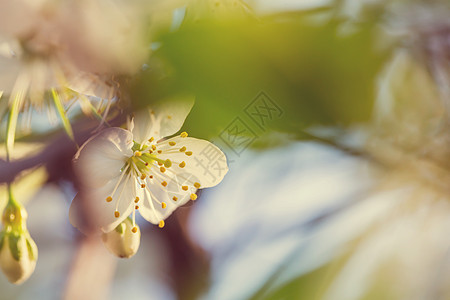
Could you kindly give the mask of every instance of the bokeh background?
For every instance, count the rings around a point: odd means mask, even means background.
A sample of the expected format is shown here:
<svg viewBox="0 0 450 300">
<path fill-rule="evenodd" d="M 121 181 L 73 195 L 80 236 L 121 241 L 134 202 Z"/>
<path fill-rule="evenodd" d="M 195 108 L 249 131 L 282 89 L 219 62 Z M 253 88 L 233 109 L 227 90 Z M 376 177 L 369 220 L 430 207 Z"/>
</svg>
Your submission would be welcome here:
<svg viewBox="0 0 450 300">
<path fill-rule="evenodd" d="M 0 299 L 346 299 L 449 299 L 450 261 L 450 137 L 449 124 L 450 102 L 450 5 L 448 1 L 319 0 L 177 1 L 136 1 L 131 4 L 145 11 L 144 26 L 145 61 L 133 75 L 113 78 L 121 88 L 108 116 L 110 124 L 120 126 L 125 120 L 123 115 L 169 99 L 195 97 L 195 104 L 183 127 L 192 136 L 211 140 L 226 153 L 230 171 L 219 186 L 201 191 L 198 200 L 179 209 L 167 219 L 163 230 L 138 218 L 142 234 L 140 250 L 132 259 L 119 259 L 109 254 L 99 238 L 87 238 L 69 224 L 68 207 L 77 192 L 77 180 L 72 172 L 71 161 L 76 149 L 59 120 L 40 110 L 31 111 L 32 118 L 20 117 L 13 162 L 20 172 L 14 184 L 17 198 L 25 204 L 29 214 L 28 228 L 39 249 L 39 259 L 34 274 L 21 286 L 10 285 L 4 276 L 0 278 Z M 76 102 L 66 106 L 77 143 L 82 144 L 100 123 L 95 116 L 82 114 L 83 108 Z M 0 165 L 1 181 L 6 183 L 12 164 L 2 160 Z M 134 58 L 140 55 L 131 46 L 119 54 Z M 107 34 L 106 44 L 124 43 Z M 3 116 L 0 137 L 5 140 L 6 120 Z M 98 98 L 89 96 L 94 106 L 103 101 Z M 2 185 L 2 201 L 6 203 L 6 187 Z"/>
</svg>

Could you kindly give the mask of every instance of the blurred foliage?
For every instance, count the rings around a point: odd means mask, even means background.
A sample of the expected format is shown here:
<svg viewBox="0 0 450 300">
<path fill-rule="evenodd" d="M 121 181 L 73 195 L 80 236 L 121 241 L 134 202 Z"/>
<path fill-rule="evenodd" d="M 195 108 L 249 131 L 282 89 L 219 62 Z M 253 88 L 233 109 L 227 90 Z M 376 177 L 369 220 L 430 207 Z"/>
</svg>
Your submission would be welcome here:
<svg viewBox="0 0 450 300">
<path fill-rule="evenodd" d="M 333 260 L 307 273 L 296 276 L 288 276 L 289 280 L 284 280 L 280 281 L 279 279 L 285 277 L 283 273 L 289 273 L 286 266 L 290 263 L 289 259 L 285 261 L 285 265 L 280 267 L 263 286 L 252 296 L 251 300 L 261 299 L 270 300 L 293 299 L 325 299 L 330 298 L 329 290 L 339 274 L 345 266 L 346 263 L 353 253 L 351 250 L 346 253 L 338 256 Z M 382 289 L 369 294 L 375 297 L 369 297 L 366 299 L 389 299 L 387 290 L 386 286 Z M 379 293 L 383 291 L 386 292 L 385 294 Z"/>
<path fill-rule="evenodd" d="M 22 171 L 17 179 L 12 184 L 13 191 L 15 196 L 22 204 L 26 204 L 44 184 L 47 180 L 47 173 L 44 167 L 40 166 L 35 168 Z M 22 159 L 42 150 L 45 145 L 41 143 L 16 143 L 12 157 L 12 159 Z M 0 208 L 3 209 L 8 200 L 7 184 L 0 184 Z M 5 158 L 6 154 L 4 148 L 0 148 L 0 156 Z"/>
<path fill-rule="evenodd" d="M 344 126 L 357 122 L 365 122 L 371 115 L 374 98 L 375 78 L 387 54 L 374 51 L 377 29 L 374 24 L 365 24 L 350 33 L 344 33 L 338 21 L 314 26 L 296 17 L 279 20 L 240 20 L 218 21 L 206 20 L 194 23 L 185 23 L 176 31 L 164 34 L 159 38 L 160 46 L 153 54 L 147 70 L 143 71 L 132 87 L 132 98 L 136 107 L 150 104 L 170 96 L 188 93 L 196 96 L 196 104 L 185 125 L 194 136 L 209 137 L 217 135 L 234 119 L 245 114 L 244 110 L 262 90 L 284 111 L 282 117 L 269 121 L 269 128 L 288 133 L 296 133 L 308 126 L 315 124 Z M 250 121 L 249 126 L 259 127 Z"/>
<path fill-rule="evenodd" d="M 296 278 L 286 283 L 277 289 L 268 293 L 267 295 L 263 296 L 263 292 L 267 292 L 264 289 L 260 290 L 257 294 L 252 297 L 252 300 L 261 299 L 271 300 L 290 299 L 319 299 L 323 298 L 325 290 L 324 278 L 326 278 L 327 272 L 329 266 L 325 266 L 311 272 L 307 274 Z"/>
<path fill-rule="evenodd" d="M 296 277 L 276 288 L 268 291 L 263 288 L 250 299 L 254 300 L 261 299 L 267 300 L 298 299 L 330 299 L 329 290 L 339 272 L 344 265 L 344 263 L 348 257 L 348 254 L 345 258 L 329 263 L 304 275 Z M 392 287 L 392 283 L 381 275 L 368 285 L 366 292 L 358 299 L 365 300 L 392 299 L 405 299 L 396 293 L 395 288 Z"/>
</svg>

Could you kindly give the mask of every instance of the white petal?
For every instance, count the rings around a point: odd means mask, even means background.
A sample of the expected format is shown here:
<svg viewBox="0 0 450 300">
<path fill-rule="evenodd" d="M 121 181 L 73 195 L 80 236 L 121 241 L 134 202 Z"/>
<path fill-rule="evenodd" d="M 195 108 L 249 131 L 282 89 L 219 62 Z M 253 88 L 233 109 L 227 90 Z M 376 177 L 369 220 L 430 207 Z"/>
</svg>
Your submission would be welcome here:
<svg viewBox="0 0 450 300">
<path fill-rule="evenodd" d="M 107 76 L 94 74 L 88 72 L 84 72 L 79 70 L 74 70 L 67 75 L 67 86 L 71 89 L 79 93 L 86 95 L 97 97 L 103 99 L 112 99 L 114 95 L 114 91 L 116 87 L 112 84 L 110 79 Z"/>
<path fill-rule="evenodd" d="M 172 135 L 176 133 L 180 130 L 192 108 L 194 103 L 193 99 L 189 98 L 182 101 L 170 101 L 164 102 L 164 104 L 160 106 L 155 108 L 157 119 L 160 120 L 160 137 L 166 137 Z"/>
<path fill-rule="evenodd" d="M 40 3 L 38 4 L 32 3 L 35 1 L 18 1 L 0 1 L 0 32 L 4 35 L 10 37 L 17 37 L 40 29 L 42 28 L 34 28 L 39 22 L 39 15 L 35 12 L 40 8 L 42 1 L 36 1 Z M 22 20 L 18 23 L 17 20 Z"/>
<path fill-rule="evenodd" d="M 121 174 L 121 169 L 124 165 L 127 159 L 133 154 L 131 148 L 133 144 L 131 132 L 120 128 L 109 128 L 102 131 L 98 134 L 87 141 L 80 149 L 76 155 L 74 162 L 77 173 L 84 185 L 92 187 L 100 187 Z"/>
<path fill-rule="evenodd" d="M 0 56 L 0 91 L 2 91 L 6 94 L 10 94 L 12 91 L 16 80 L 22 67 L 20 63 L 17 59 Z"/>
<path fill-rule="evenodd" d="M 85 233 L 85 226 L 81 222 L 80 214 L 85 214 L 86 218 L 91 218 L 95 226 L 100 228 L 105 232 L 111 231 L 127 217 L 131 214 L 134 204 L 134 200 L 136 196 L 135 184 L 136 180 L 132 175 L 126 174 L 121 179 L 120 175 L 109 181 L 105 186 L 94 189 L 89 189 L 83 192 L 85 200 L 78 196 L 73 200 L 70 209 L 69 216 L 71 224 Z M 115 216 L 116 209 L 120 213 L 119 218 Z M 113 197 L 111 202 L 106 201 L 107 197 Z"/>
<path fill-rule="evenodd" d="M 196 182 L 200 183 L 201 188 L 211 187 L 217 185 L 223 178 L 227 172 L 228 168 L 225 154 L 216 146 L 208 141 L 189 137 L 183 138 L 178 136 L 165 141 L 158 144 L 158 148 L 163 151 L 158 157 L 162 159 L 170 159 L 172 162 L 171 170 L 177 173 L 178 176 L 188 177 L 192 176 L 197 179 L 197 181 L 189 180 L 192 184 Z M 184 161 L 185 163 L 185 168 L 180 168 L 179 164 Z M 187 147 L 183 153 L 178 150 L 183 147 Z M 170 142 L 175 142 L 175 146 L 170 146 Z M 185 154 L 189 152 L 193 153 L 189 156 Z"/>
<path fill-rule="evenodd" d="M 83 215 L 83 210 L 84 212 L 83 205 L 84 207 L 80 194 L 77 194 L 74 199 L 73 199 L 69 209 L 69 220 L 72 226 L 76 228 L 80 231 L 86 235 L 90 233 L 86 223 L 83 222 L 85 215 Z M 89 215 L 85 217 L 89 217 L 92 215 Z"/>
<path fill-rule="evenodd" d="M 165 187 L 161 185 L 161 180 L 154 180 L 146 179 L 146 189 L 141 189 L 140 193 L 141 193 L 140 199 L 144 199 L 139 203 L 139 212 L 145 219 L 151 223 L 156 224 L 170 216 L 177 208 L 183 205 L 190 200 L 190 195 L 196 191 L 196 189 L 192 187 L 185 191 L 181 189 L 181 184 L 185 180 L 174 177 L 168 181 L 168 185 Z M 166 204 L 166 208 L 162 208 L 163 201 Z M 177 197 L 177 201 L 173 201 L 173 197 Z"/>
<path fill-rule="evenodd" d="M 184 99 L 182 100 L 166 100 L 163 104 L 157 105 L 151 108 L 148 108 L 136 114 L 134 121 L 133 137 L 135 141 L 141 144 L 149 139 L 153 137 L 157 140 L 162 137 L 169 136 L 179 131 L 183 124 L 193 105 L 193 99 Z"/>
<path fill-rule="evenodd" d="M 133 120 L 133 124 L 132 131 L 134 141 L 140 144 L 142 144 L 152 137 L 158 140 L 160 136 L 159 133 L 159 122 L 156 121 L 156 117 L 154 113 L 153 113 L 151 109 L 144 109 L 136 114 Z"/>
</svg>

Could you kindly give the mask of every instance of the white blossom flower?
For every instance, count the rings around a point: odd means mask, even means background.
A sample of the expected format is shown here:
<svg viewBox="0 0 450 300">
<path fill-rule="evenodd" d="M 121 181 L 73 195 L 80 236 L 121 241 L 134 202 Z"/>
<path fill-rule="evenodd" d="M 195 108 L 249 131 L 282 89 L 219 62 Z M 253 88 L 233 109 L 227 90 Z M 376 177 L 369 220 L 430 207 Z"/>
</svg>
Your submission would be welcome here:
<svg viewBox="0 0 450 300">
<path fill-rule="evenodd" d="M 81 3 L 73 8 L 68 1 L 59 3 L 47 0 L 35 1 L 21 0 L 0 4 L 0 89 L 4 94 L 11 95 L 13 100 L 19 94 L 24 97 L 36 108 L 40 108 L 44 103 L 44 93 L 52 88 L 60 89 L 71 87 L 82 93 L 83 89 L 87 84 L 86 73 L 104 71 L 102 66 L 94 70 L 95 64 L 85 60 L 93 60 L 87 49 L 93 46 L 87 42 L 81 42 L 76 34 L 70 30 L 67 23 L 77 23 L 79 27 L 87 21 L 77 22 L 74 14 L 86 7 Z M 25 21 L 19 26 L 10 26 L 11 18 L 17 18 Z M 78 56 L 72 52 L 83 53 L 84 60 L 82 65 Z M 66 40 L 77 40 L 76 45 L 71 44 Z M 86 68 L 86 64 L 90 64 L 90 69 Z M 91 10 L 84 10 L 87 15 Z M 85 20 L 79 16 L 78 20 Z"/>
<path fill-rule="evenodd" d="M 50 120 L 55 120 L 56 111 L 60 116 L 66 132 L 73 138 L 73 133 L 66 115 L 66 109 L 78 101 L 84 113 L 96 115 L 104 121 L 112 102 L 118 98 L 119 83 L 115 79 L 119 76 L 130 76 L 139 71 L 149 52 L 145 30 L 149 7 L 140 5 L 136 2 L 103 0 L 85 1 L 17 0 L 0 3 L 0 97 L 10 98 L 0 100 L 0 120 L 8 114 L 9 118 L 7 140 L 7 148 L 10 153 L 13 147 L 19 112 L 23 115 L 24 124 L 29 126 L 32 113 L 36 111 L 47 111 Z M 108 101 L 100 101 L 96 108 L 87 96 L 94 96 Z M 17 27 L 12 20 L 23 20 Z M 30 126 L 24 128 L 30 130 Z"/>
<path fill-rule="evenodd" d="M 188 137 L 186 131 L 171 138 L 163 138 L 174 134 L 179 130 L 191 108 L 191 104 L 173 102 L 137 115 L 129 126 L 129 130 L 118 128 L 111 128 L 104 130 L 89 140 L 81 147 L 74 160 L 75 169 L 82 182 L 81 193 L 87 201 L 81 201 L 81 197 L 76 197 L 71 205 L 70 218 L 72 224 L 82 230 L 83 225 L 76 216 L 83 208 L 93 215 L 95 223 L 105 232 L 111 231 L 132 213 L 133 225 L 135 221 L 135 213 L 138 209 L 140 214 L 148 221 L 162 228 L 165 220 L 175 209 L 189 201 L 197 199 L 196 189 L 215 186 L 222 180 L 228 169 L 225 154 L 209 141 Z"/>
</svg>

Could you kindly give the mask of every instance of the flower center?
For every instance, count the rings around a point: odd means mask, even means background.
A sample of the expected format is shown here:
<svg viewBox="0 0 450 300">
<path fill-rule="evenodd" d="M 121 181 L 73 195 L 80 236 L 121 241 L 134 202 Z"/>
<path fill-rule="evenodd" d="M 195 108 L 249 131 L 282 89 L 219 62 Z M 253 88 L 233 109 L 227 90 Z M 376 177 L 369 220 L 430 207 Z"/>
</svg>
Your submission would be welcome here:
<svg viewBox="0 0 450 300">
<path fill-rule="evenodd" d="M 193 152 L 188 150 L 186 146 L 179 145 L 174 141 L 164 141 L 160 143 L 153 143 L 155 139 L 151 137 L 147 142 L 140 144 L 135 141 L 131 150 L 135 153 L 126 160 L 124 165 L 121 170 L 121 174 L 111 194 L 106 198 L 106 202 L 111 202 L 115 199 L 115 209 L 114 216 L 117 218 L 121 216 L 118 210 L 122 196 L 127 184 L 133 182 L 142 188 L 144 195 L 144 199 L 147 199 L 149 205 L 154 214 L 158 214 L 155 205 L 159 205 L 162 209 L 166 209 L 168 206 L 167 200 L 161 199 L 154 193 L 161 189 L 175 202 L 179 200 L 178 196 L 183 197 L 187 196 L 192 200 L 197 200 L 196 190 L 201 187 L 200 183 L 189 178 L 177 177 L 179 172 L 186 167 L 186 161 L 173 161 L 169 159 L 161 159 L 160 157 L 170 154 L 179 153 L 183 153 L 187 156 L 193 155 Z M 140 199 L 137 194 L 133 196 L 134 208 L 132 215 L 133 227 L 135 223 L 135 214 L 139 207 Z M 160 219 L 159 227 L 164 227 L 164 221 Z M 183 138 L 187 137 L 187 133 L 184 132 L 179 135 Z M 168 182 L 173 182 L 175 186 L 170 186 Z"/>
<path fill-rule="evenodd" d="M 137 168 L 126 168 L 129 173 L 134 171 L 136 175 L 144 174 L 148 174 L 152 166 L 156 165 L 156 163 L 163 168 L 168 168 L 172 166 L 171 160 L 167 159 L 164 160 L 157 157 L 157 155 L 148 153 L 143 153 L 140 151 L 135 151 L 134 155 L 127 160 L 127 165 L 133 165 Z"/>
</svg>

